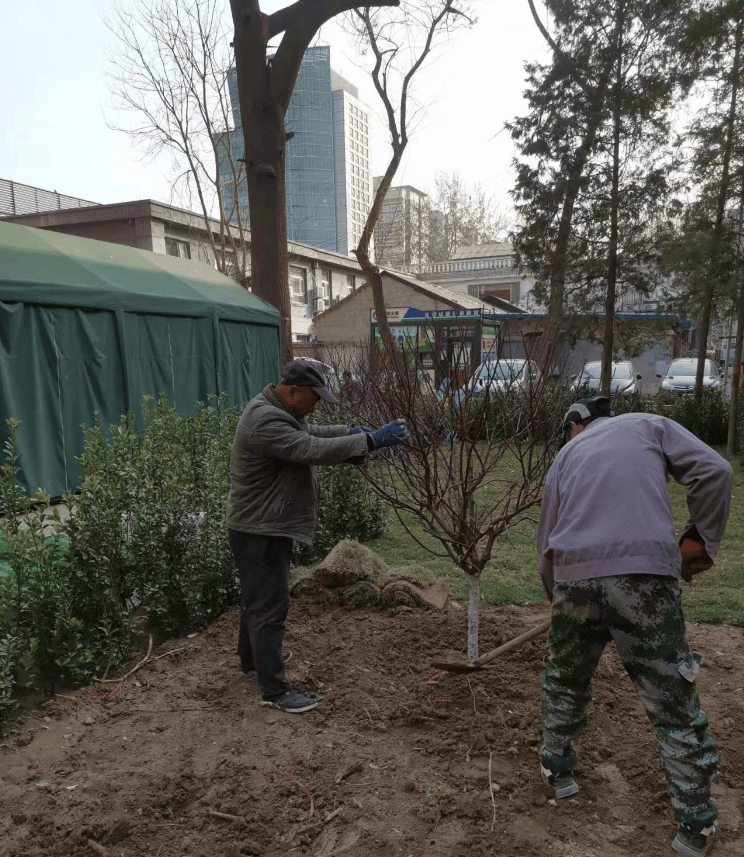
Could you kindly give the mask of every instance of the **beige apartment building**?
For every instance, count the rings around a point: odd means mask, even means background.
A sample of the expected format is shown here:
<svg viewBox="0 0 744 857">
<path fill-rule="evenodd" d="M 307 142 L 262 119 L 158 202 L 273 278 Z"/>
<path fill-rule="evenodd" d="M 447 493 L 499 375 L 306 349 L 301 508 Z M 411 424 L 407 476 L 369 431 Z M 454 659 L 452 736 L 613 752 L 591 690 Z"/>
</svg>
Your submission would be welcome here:
<svg viewBox="0 0 744 857">
<path fill-rule="evenodd" d="M 385 197 L 380 216 L 374 230 L 375 260 L 378 265 L 400 270 L 422 265 L 426 255 L 425 237 L 427 233 L 428 205 L 428 194 L 406 184 L 402 186 L 391 187 Z M 375 194 L 383 178 L 374 177 L 374 188 Z"/>
</svg>

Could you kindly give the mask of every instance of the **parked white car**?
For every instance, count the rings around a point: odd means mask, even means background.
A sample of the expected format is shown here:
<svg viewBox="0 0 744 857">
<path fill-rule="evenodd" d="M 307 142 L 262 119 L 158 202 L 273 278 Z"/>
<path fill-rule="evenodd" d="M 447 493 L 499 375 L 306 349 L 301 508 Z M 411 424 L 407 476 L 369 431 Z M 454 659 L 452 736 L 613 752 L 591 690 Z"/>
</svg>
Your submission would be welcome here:
<svg viewBox="0 0 744 857">
<path fill-rule="evenodd" d="M 514 358 L 488 361 L 481 363 L 476 369 L 468 386 L 468 391 L 475 394 L 482 392 L 501 393 L 513 390 L 527 393 L 531 385 L 539 381 L 540 372 L 535 361 Z"/>
<path fill-rule="evenodd" d="M 642 375 L 635 372 L 633 365 L 630 361 L 620 361 L 611 363 L 611 377 L 610 394 L 614 395 L 620 393 L 624 395 L 641 394 L 642 390 Z M 572 387 L 578 391 L 585 392 L 589 394 L 598 392 L 600 384 L 602 366 L 601 362 L 591 362 L 586 364 L 580 374 L 572 376 Z"/>
<path fill-rule="evenodd" d="M 657 377 L 661 378 L 660 393 L 666 398 L 689 395 L 694 392 L 698 361 L 697 358 L 678 358 L 671 362 L 665 373 L 657 373 Z M 712 360 L 706 358 L 704 369 L 703 384 L 704 388 L 721 390 L 721 378 L 717 368 Z"/>
</svg>

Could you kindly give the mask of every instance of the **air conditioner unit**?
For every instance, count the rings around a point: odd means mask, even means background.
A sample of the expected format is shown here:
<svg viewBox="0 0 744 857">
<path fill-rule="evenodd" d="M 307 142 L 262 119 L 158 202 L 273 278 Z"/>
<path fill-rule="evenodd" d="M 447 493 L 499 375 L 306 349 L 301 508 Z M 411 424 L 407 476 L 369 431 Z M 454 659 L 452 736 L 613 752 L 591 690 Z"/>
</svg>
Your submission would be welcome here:
<svg viewBox="0 0 744 857">
<path fill-rule="evenodd" d="M 314 300 L 313 307 L 314 313 L 320 313 L 324 311 L 328 308 L 329 301 L 326 299 L 320 298 Z"/>
</svg>

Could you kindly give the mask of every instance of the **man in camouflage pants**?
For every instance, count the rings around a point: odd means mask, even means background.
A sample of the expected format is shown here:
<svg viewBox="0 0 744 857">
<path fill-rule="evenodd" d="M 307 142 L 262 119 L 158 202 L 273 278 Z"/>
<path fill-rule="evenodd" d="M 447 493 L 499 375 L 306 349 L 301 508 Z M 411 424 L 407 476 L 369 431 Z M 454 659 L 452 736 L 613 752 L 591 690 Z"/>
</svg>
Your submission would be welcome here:
<svg viewBox="0 0 744 857">
<path fill-rule="evenodd" d="M 571 797 L 580 790 L 574 778 L 576 760 L 574 741 L 585 728 L 592 677 L 606 644 L 612 640 L 656 732 L 658 750 L 668 783 L 678 828 L 672 847 L 684 857 L 704 857 L 717 834 L 717 811 L 709 787 L 717 772 L 718 756 L 695 687 L 700 658 L 690 649 L 685 629 L 678 575 L 686 579 L 712 565 L 729 516 L 733 473 L 725 460 L 677 423 L 653 414 L 627 414 L 611 419 L 607 397 L 581 400 L 570 407 L 563 421 L 565 443 L 548 475 L 537 534 L 538 561 L 543 588 L 552 602 L 552 619 L 543 685 L 541 771 L 557 798 Z M 667 488 L 668 475 L 686 487 L 690 519 L 677 545 Z"/>
</svg>

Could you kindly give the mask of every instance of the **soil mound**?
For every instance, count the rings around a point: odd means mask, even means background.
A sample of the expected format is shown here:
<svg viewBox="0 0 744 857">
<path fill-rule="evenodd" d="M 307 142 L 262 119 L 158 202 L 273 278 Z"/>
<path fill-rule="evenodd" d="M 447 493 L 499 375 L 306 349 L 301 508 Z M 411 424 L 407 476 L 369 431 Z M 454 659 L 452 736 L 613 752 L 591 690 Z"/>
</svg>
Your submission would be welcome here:
<svg viewBox="0 0 744 857">
<path fill-rule="evenodd" d="M 295 598 L 308 597 L 318 602 L 332 602 L 357 607 L 394 606 L 441 610 L 445 608 L 450 597 L 450 590 L 445 582 L 421 583 L 426 575 L 416 574 L 416 568 L 411 566 L 395 569 L 388 568 L 374 552 L 358 542 L 345 540 L 338 543 L 314 571 L 300 571 L 291 591 Z"/>
<path fill-rule="evenodd" d="M 613 649 L 608 648 L 599 666 L 588 730 L 579 747 L 583 796 L 554 805 L 540 780 L 537 763 L 539 695 L 545 639 L 536 639 L 470 675 L 440 674 L 428 664 L 447 651 L 464 657 L 467 621 L 464 606 L 451 602 L 441 610 L 398 608 L 353 609 L 302 597 L 293 604 L 287 634 L 289 679 L 318 688 L 320 707 L 307 715 L 290 715 L 260 707 L 258 688 L 238 672 L 236 610 L 171 650 L 158 649 L 136 670 L 145 652 L 114 680 L 57 697 L 23 720 L 19 733 L 0 748 L 0 856 L 7 857 L 238 857 L 244 853 L 258 857 L 487 857 L 654 857 L 670 854 L 674 825 L 651 729 Z M 740 857 L 744 852 L 744 734 L 740 727 L 744 713 L 744 630 L 691 624 L 688 634 L 704 658 L 700 678 L 701 699 L 715 730 L 723 761 L 721 782 L 715 787 L 723 826 L 715 857 Z M 534 608 L 482 604 L 481 651 L 488 651 L 532 626 L 547 614 Z"/>
</svg>

